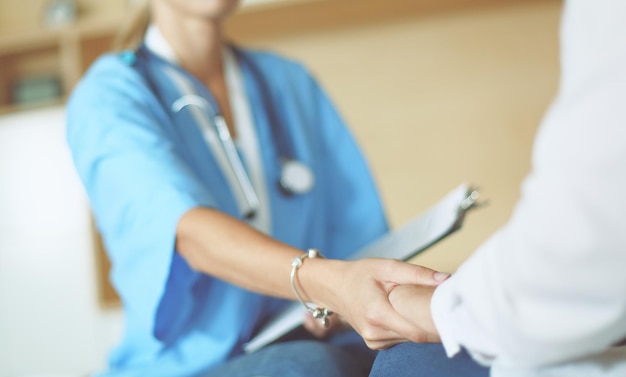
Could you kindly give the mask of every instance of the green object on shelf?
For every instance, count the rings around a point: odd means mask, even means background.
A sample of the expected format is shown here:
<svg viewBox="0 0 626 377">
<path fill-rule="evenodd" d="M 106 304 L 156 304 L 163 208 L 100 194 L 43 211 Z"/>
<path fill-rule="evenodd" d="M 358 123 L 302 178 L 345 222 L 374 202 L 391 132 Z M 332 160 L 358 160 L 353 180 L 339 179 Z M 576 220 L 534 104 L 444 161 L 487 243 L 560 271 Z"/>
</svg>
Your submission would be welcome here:
<svg viewBox="0 0 626 377">
<path fill-rule="evenodd" d="M 15 85 L 13 91 L 13 103 L 20 105 L 24 105 L 31 104 L 59 99 L 62 95 L 61 81 L 58 75 L 41 75 L 43 76 L 29 77 L 18 80 Z"/>
</svg>

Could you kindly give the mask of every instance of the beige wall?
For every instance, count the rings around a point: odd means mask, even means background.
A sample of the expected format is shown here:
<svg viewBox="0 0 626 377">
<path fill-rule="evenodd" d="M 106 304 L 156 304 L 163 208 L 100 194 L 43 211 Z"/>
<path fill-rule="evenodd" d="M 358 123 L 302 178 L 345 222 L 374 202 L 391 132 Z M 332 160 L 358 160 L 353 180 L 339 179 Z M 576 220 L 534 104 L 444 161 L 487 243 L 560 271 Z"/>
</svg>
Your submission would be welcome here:
<svg viewBox="0 0 626 377">
<path fill-rule="evenodd" d="M 560 4 L 557 0 L 505 6 L 496 6 L 426 14 L 314 31 L 293 32 L 288 35 L 240 38 L 239 42 L 254 47 L 269 48 L 304 62 L 318 78 L 333 99 L 364 149 L 379 184 L 392 226 L 398 226 L 423 210 L 461 182 L 478 184 L 490 205 L 471 214 L 460 232 L 415 260 L 451 272 L 490 234 L 505 223 L 519 194 L 519 185 L 529 168 L 533 135 L 556 89 L 558 78 L 558 45 L 557 36 Z"/>
</svg>

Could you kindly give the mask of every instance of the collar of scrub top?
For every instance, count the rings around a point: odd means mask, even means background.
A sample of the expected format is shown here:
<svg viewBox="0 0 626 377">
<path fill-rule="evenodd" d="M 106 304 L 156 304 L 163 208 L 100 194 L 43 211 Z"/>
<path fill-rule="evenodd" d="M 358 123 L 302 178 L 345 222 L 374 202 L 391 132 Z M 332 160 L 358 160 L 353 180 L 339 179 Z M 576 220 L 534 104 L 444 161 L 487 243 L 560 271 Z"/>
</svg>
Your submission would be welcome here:
<svg viewBox="0 0 626 377">
<path fill-rule="evenodd" d="M 173 80 L 178 82 L 178 86 L 185 94 L 172 104 L 172 110 L 177 112 L 188 106 L 201 127 L 206 140 L 210 147 L 233 192 L 241 212 L 251 225 L 266 233 L 270 233 L 269 201 L 258 140 L 239 67 L 229 48 L 223 50 L 225 79 L 228 89 L 229 101 L 232 108 L 234 123 L 238 136 L 238 148 L 236 146 L 213 98 L 208 99 L 195 94 L 190 84 L 184 82 L 186 78 L 173 69 L 167 70 Z M 177 59 L 173 50 L 155 25 L 150 25 L 146 33 L 144 43 L 148 50 L 170 64 L 177 66 Z M 209 121 L 212 127 L 202 127 L 204 117 L 199 117 L 198 111 L 202 109 L 210 113 Z M 244 167 L 238 152 L 239 148 L 246 161 L 246 167 Z"/>
</svg>

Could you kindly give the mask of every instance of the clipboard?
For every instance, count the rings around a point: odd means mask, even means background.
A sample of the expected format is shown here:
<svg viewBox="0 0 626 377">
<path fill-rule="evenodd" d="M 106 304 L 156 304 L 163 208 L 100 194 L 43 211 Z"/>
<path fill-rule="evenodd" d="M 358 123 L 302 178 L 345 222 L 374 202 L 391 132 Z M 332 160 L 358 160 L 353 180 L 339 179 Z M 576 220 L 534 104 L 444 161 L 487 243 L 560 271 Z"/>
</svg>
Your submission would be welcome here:
<svg viewBox="0 0 626 377">
<path fill-rule="evenodd" d="M 389 258 L 407 261 L 461 228 L 465 219 L 466 213 L 471 209 L 486 204 L 482 202 L 478 202 L 479 192 L 477 188 L 462 183 L 422 214 L 416 216 L 399 228 L 383 235 L 350 256 L 347 260 L 354 260 L 366 258 Z M 305 310 L 299 302 L 293 302 L 283 311 L 268 321 L 252 339 L 243 346 L 244 352 L 251 353 L 282 338 L 295 329 L 302 325 L 305 314 Z"/>
</svg>

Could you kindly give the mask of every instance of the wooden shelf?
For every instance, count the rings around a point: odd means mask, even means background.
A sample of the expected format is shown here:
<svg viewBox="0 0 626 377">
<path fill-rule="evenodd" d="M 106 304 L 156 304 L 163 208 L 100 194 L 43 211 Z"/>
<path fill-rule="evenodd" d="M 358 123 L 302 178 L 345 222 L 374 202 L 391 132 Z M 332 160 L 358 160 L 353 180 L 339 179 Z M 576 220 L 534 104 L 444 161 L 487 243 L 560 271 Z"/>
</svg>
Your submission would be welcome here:
<svg viewBox="0 0 626 377">
<path fill-rule="evenodd" d="M 91 63 L 101 54 L 109 50 L 115 33 L 121 22 L 119 17 L 87 18 L 68 26 L 53 28 L 42 28 L 25 32 L 11 33 L 0 36 L 0 64 L 2 68 L 0 75 L 0 113 L 7 113 L 49 105 L 62 103 L 67 95 Z M 60 85 L 58 98 L 47 98 L 24 103 L 16 103 L 16 87 L 24 80 L 42 75 L 56 76 Z"/>
<path fill-rule="evenodd" d="M 76 38 L 80 39 L 105 36 L 109 36 L 115 33 L 121 22 L 120 17 L 100 17 L 98 18 L 86 18 L 67 26 L 55 28 L 42 28 L 25 32 L 10 33 L 4 35 L 0 35 L 0 55 L 6 55 L 29 51 L 48 46 L 58 46 L 64 38 Z"/>
<path fill-rule="evenodd" d="M 38 102 L 30 104 L 16 105 L 8 105 L 0 106 L 0 115 L 5 114 L 21 112 L 36 109 L 47 107 L 60 106 L 64 104 L 66 99 L 65 97 L 56 99 Z"/>
</svg>

